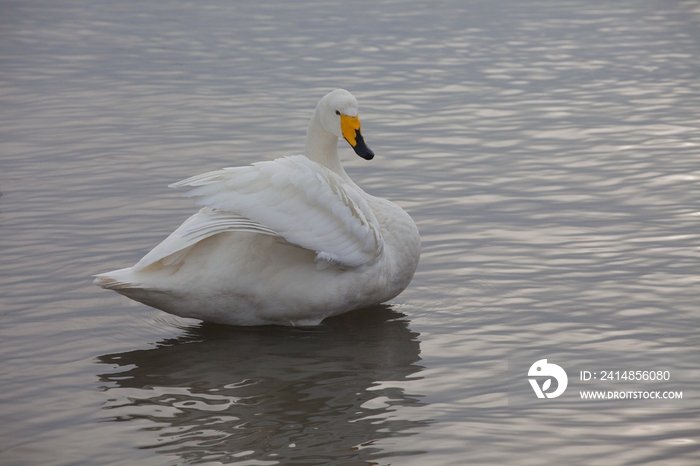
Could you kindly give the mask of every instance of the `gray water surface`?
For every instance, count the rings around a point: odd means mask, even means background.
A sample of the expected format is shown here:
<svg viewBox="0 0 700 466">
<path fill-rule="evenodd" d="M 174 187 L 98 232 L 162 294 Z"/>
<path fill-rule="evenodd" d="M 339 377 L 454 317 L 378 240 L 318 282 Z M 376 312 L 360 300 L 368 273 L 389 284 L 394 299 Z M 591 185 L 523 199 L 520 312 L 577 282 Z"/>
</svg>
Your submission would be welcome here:
<svg viewBox="0 0 700 466">
<path fill-rule="evenodd" d="M 648 409 L 617 404 L 598 409 L 570 402 L 516 411 L 508 402 L 508 371 L 514 354 L 570 352 L 583 359 L 610 352 L 642 367 L 661 353 L 670 372 L 699 371 L 700 278 L 700 6 L 695 1 L 529 1 L 216 2 L 0 1 L 0 445 L 2 465 L 136 464 L 366 464 L 423 465 L 506 464 L 695 465 L 700 463 L 700 408 L 690 391 L 676 409 Z M 166 185 L 197 173 L 300 153 L 310 113 L 321 96 L 341 86 L 358 97 L 365 139 L 378 156 L 366 163 L 343 145 L 340 152 L 349 175 L 369 193 L 396 201 L 414 217 L 421 233 L 424 254 L 410 288 L 387 305 L 346 314 L 313 328 L 232 328 L 173 317 L 93 286 L 90 275 L 134 264 L 196 209 Z"/>
</svg>

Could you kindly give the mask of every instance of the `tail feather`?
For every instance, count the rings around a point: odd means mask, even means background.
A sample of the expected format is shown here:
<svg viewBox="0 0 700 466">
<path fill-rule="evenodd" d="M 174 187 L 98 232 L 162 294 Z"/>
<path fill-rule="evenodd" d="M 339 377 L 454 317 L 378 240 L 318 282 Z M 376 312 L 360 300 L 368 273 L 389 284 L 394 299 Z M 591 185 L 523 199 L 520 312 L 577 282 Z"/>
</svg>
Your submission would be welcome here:
<svg viewBox="0 0 700 466">
<path fill-rule="evenodd" d="M 127 268 L 101 274 L 95 275 L 94 284 L 105 289 L 118 290 L 128 288 L 141 288 L 140 284 L 129 281 L 127 277 L 131 274 L 131 268 Z"/>
</svg>

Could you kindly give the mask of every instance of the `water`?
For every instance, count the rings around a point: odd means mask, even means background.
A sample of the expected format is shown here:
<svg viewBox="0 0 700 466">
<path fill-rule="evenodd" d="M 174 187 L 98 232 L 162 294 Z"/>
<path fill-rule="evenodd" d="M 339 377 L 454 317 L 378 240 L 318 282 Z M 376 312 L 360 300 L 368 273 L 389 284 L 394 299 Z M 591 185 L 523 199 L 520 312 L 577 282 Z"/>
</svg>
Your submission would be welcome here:
<svg viewBox="0 0 700 466">
<path fill-rule="evenodd" d="M 1 299 L 0 448 L 4 464 L 606 464 L 699 464 L 700 408 L 689 400 L 675 409 L 643 409 L 614 405 L 594 410 L 572 402 L 521 410 L 508 406 L 508 368 L 514 354 L 569 352 L 582 359 L 614 352 L 642 366 L 666 351 L 666 368 L 698 370 L 699 279 L 700 9 L 694 1 L 367 2 L 351 6 L 325 2 L 62 2 L 0 2 L 0 286 Z M 389 305 L 342 316 L 313 329 L 243 329 L 214 326 L 170 316 L 92 286 L 90 274 L 132 265 L 195 210 L 166 184 L 209 170 L 299 153 L 309 116 L 319 97 L 339 86 L 358 96 L 365 138 L 378 156 L 371 163 L 358 159 L 348 147 L 341 150 L 349 174 L 368 192 L 397 201 L 416 219 L 423 241 L 422 261 L 410 287 Z"/>
</svg>

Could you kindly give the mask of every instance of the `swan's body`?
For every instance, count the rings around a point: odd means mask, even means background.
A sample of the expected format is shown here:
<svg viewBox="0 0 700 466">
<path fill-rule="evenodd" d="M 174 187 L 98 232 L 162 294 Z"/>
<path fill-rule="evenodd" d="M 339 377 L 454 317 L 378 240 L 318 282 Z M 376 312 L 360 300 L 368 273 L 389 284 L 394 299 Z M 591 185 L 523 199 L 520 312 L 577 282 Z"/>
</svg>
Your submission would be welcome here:
<svg viewBox="0 0 700 466">
<path fill-rule="evenodd" d="M 335 90 L 321 99 L 312 117 L 307 135 L 305 155 L 282 158 L 245 167 L 229 168 L 196 176 L 173 185 L 195 187 L 187 195 L 204 207 L 132 267 L 98 275 L 94 283 L 143 303 L 176 315 L 232 325 L 315 325 L 328 316 L 388 301 L 405 289 L 414 274 L 420 255 L 420 239 L 415 223 L 400 207 L 386 200 L 368 195 L 352 182 L 343 169 L 337 154 L 338 137 L 344 137 L 361 157 L 371 159 L 373 155 L 361 137 L 356 98 L 345 90 Z"/>
</svg>

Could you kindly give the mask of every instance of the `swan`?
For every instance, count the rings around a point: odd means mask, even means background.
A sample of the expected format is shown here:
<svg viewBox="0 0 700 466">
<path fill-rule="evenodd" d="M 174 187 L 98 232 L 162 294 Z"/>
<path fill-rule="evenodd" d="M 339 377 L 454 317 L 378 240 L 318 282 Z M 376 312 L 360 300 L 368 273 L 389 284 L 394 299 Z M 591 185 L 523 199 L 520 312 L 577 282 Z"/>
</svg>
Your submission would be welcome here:
<svg viewBox="0 0 700 466">
<path fill-rule="evenodd" d="M 352 181 L 341 165 L 337 149 L 339 137 L 345 139 L 360 157 L 369 160 L 375 156 L 362 137 L 357 100 L 349 91 L 337 89 L 324 96 L 315 107 L 307 132 L 304 154 L 255 163 L 249 166 L 226 168 L 191 177 L 169 186 L 192 188 L 187 194 L 201 209 L 132 267 L 95 275 L 95 284 L 147 305 L 178 316 L 231 325 L 273 325 L 304 326 L 317 325 L 325 318 L 352 310 L 382 303 L 394 298 L 406 288 L 414 275 L 420 256 L 420 239 L 418 229 L 410 216 L 393 202 L 367 194 Z"/>
</svg>

